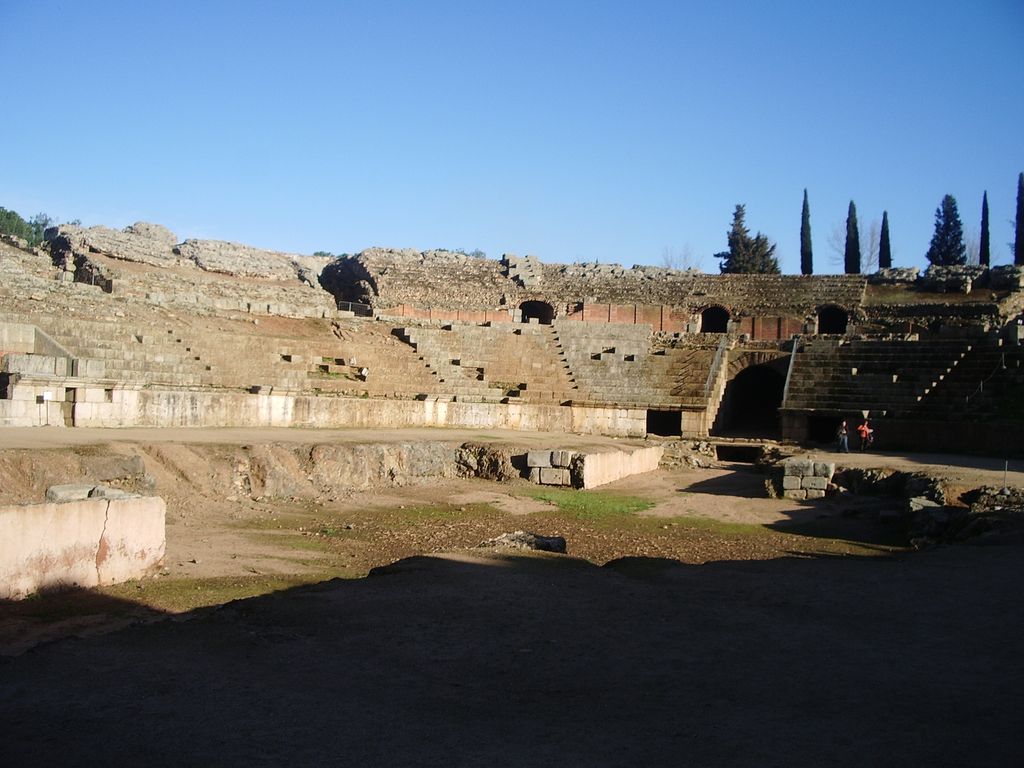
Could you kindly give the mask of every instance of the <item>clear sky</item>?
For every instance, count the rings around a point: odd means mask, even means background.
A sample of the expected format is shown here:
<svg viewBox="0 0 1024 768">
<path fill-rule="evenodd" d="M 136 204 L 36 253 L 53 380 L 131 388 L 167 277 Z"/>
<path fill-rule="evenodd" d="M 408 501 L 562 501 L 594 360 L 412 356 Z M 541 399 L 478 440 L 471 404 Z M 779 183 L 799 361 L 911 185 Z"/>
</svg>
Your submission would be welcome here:
<svg viewBox="0 0 1024 768">
<path fill-rule="evenodd" d="M 534 254 L 549 262 L 579 261 L 660 264 L 668 251 L 715 273 L 736 203 L 746 204 L 748 226 L 776 241 L 783 272 L 798 273 L 802 190 L 808 188 L 816 273 L 842 271 L 828 240 L 835 229 L 844 235 L 848 203 L 855 200 L 864 244 L 870 224 L 888 210 L 895 265 L 922 267 L 942 195 L 955 195 L 968 237 L 978 238 L 982 192 L 989 196 L 993 264 L 1010 262 L 1017 175 L 1024 170 L 1024 2 L 1020 0 L 843 2 L 603 2 L 476 0 L 308 2 L 137 2 L 0 0 L 0 71 L 4 72 L 0 207 L 120 228 L 139 219 L 164 224 L 182 237 L 207 237 L 296 252 L 354 252 L 370 246 L 483 249 L 493 259 L 504 253 Z"/>
</svg>

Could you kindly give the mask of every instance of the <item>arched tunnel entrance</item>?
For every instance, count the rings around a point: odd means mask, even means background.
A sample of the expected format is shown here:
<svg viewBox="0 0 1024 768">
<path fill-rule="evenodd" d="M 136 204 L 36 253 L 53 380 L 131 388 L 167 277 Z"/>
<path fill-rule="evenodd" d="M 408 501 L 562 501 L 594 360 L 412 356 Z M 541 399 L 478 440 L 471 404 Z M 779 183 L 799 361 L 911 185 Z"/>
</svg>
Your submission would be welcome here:
<svg viewBox="0 0 1024 768">
<path fill-rule="evenodd" d="M 530 300 L 522 303 L 520 307 L 522 322 L 529 323 L 531 319 L 535 319 L 541 324 L 551 324 L 554 318 L 554 307 L 549 303 L 540 301 Z"/>
<path fill-rule="evenodd" d="M 721 306 L 711 306 L 704 309 L 701 313 L 700 333 L 728 333 L 729 312 Z"/>
<path fill-rule="evenodd" d="M 778 438 L 780 433 L 778 414 L 778 409 L 781 405 L 784 391 L 786 366 L 788 359 L 751 366 L 740 371 L 727 385 L 715 422 L 713 434 L 720 436 L 734 436 L 768 438 Z"/>
<path fill-rule="evenodd" d="M 818 314 L 817 331 L 820 334 L 846 334 L 848 327 L 849 317 L 846 311 L 839 307 L 830 305 L 819 308 Z"/>
</svg>

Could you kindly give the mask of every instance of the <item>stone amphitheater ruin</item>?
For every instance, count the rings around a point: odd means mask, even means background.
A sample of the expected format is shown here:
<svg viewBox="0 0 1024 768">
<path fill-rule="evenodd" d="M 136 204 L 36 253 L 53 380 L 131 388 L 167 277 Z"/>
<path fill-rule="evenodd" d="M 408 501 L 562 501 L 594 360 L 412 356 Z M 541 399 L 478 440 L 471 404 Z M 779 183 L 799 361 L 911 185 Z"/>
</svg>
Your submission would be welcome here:
<svg viewBox="0 0 1024 768">
<path fill-rule="evenodd" d="M 432 765 L 1011 765 L 1020 756 L 1023 613 L 1016 590 L 1022 567 L 1021 542 L 1024 474 L 1002 461 L 1022 453 L 1024 270 L 1012 267 L 888 271 L 870 276 L 737 276 L 594 264 L 546 264 L 534 257 L 472 258 L 456 253 L 372 249 L 336 261 L 178 237 L 161 226 L 140 223 L 122 230 L 60 226 L 40 250 L 0 240 L 0 708 L 5 764 Z M 884 453 L 821 461 L 839 420 L 871 416 Z M 767 442 L 783 498 L 769 498 L 764 474 L 723 459 Z M 939 467 L 943 485 L 905 448 L 984 453 Z M 568 554 L 530 553 L 477 546 L 534 538 L 563 544 Z M 528 481 L 587 487 L 638 471 L 609 492 L 538 489 Z M 544 497 L 605 504 L 601 519 L 564 509 Z"/>
<path fill-rule="evenodd" d="M 882 446 L 895 449 L 936 448 L 999 453 L 1020 448 L 1024 274 L 1018 267 L 894 269 L 871 275 L 775 276 L 706 274 L 644 266 L 545 263 L 532 256 L 492 260 L 443 251 L 371 249 L 336 260 L 274 252 L 223 242 L 184 240 L 159 225 L 138 223 L 120 231 L 63 225 L 48 231 L 45 249 L 29 250 L 10 240 L 0 245 L 0 352 L 0 425 L 90 427 L 239 426 L 374 427 L 449 426 L 575 432 L 627 437 L 650 435 L 770 437 L 794 442 L 829 441 L 839 420 L 870 415 Z"/>
</svg>

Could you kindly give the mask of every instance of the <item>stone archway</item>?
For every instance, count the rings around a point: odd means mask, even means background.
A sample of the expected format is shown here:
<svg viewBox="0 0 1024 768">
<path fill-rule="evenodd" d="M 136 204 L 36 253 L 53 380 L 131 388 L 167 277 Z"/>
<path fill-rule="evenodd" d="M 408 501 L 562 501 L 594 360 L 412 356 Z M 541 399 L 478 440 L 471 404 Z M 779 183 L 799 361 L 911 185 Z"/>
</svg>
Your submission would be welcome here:
<svg viewBox="0 0 1024 768">
<path fill-rule="evenodd" d="M 847 312 L 840 307 L 833 305 L 826 305 L 818 309 L 817 316 L 817 334 L 845 334 L 848 328 L 849 316 Z"/>
<path fill-rule="evenodd" d="M 701 312 L 700 333 L 726 333 L 728 330 L 728 326 L 730 315 L 726 309 L 720 306 L 712 306 L 704 308 Z"/>
<path fill-rule="evenodd" d="M 535 318 L 539 324 L 551 324 L 555 315 L 554 307 L 550 304 L 542 301 L 530 300 L 522 303 L 519 308 L 520 310 L 522 322 L 528 323 Z"/>
<path fill-rule="evenodd" d="M 782 403 L 789 356 L 761 362 L 742 368 L 727 383 L 712 432 L 714 435 L 768 438 L 777 438 L 780 434 L 778 410 Z"/>
</svg>

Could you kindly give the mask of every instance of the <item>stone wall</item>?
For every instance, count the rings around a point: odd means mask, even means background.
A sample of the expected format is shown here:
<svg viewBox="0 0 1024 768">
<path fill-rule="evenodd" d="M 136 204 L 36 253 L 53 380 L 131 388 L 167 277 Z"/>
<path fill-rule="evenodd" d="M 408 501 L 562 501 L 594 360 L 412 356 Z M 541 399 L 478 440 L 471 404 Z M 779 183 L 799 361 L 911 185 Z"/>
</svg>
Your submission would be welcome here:
<svg viewBox="0 0 1024 768">
<path fill-rule="evenodd" d="M 818 461 L 804 458 L 789 458 L 784 463 L 784 474 L 782 480 L 782 489 L 784 498 L 799 500 L 823 498 L 835 472 L 835 463 Z"/>
<path fill-rule="evenodd" d="M 662 445 L 591 453 L 562 450 L 530 450 L 526 456 L 530 481 L 543 485 L 571 487 L 585 489 L 601 486 L 632 475 L 648 472 L 657 469 L 664 451 Z"/>
<path fill-rule="evenodd" d="M 151 426 L 200 427 L 264 426 L 326 428 L 356 427 L 361 428 L 444 427 L 568 432 L 642 438 L 646 433 L 646 411 L 642 409 L 606 408 L 508 403 L 451 402 L 428 398 L 424 400 L 377 400 L 341 397 L 322 398 L 307 396 L 190 390 L 126 389 L 112 391 L 113 402 L 74 402 L 73 426 L 96 427 Z"/>
<path fill-rule="evenodd" d="M 735 318 L 764 318 L 759 325 L 739 328 L 759 338 L 780 338 L 799 330 L 824 305 L 835 305 L 852 314 L 861 306 L 867 278 L 857 275 L 805 276 L 763 275 L 715 275 L 642 266 L 626 269 L 618 265 L 580 264 L 544 264 L 534 257 L 505 256 L 501 262 L 442 251 L 389 250 L 376 248 L 337 260 L 323 270 L 321 282 L 340 301 L 370 303 L 380 314 L 431 319 L 463 319 L 472 322 L 494 321 L 493 313 L 516 320 L 522 302 L 535 301 L 552 305 L 556 316 L 596 323 L 606 322 L 650 324 L 656 331 L 683 331 L 705 307 L 722 306 Z"/>
<path fill-rule="evenodd" d="M 69 501 L 0 507 L 0 599 L 19 599 L 40 590 L 107 585 L 150 575 L 161 567 L 165 548 L 165 502 L 158 497 L 140 497 L 119 494 L 113 498 L 94 496 Z"/>
</svg>

